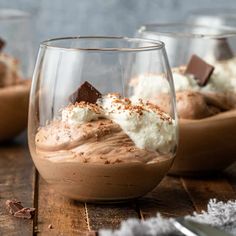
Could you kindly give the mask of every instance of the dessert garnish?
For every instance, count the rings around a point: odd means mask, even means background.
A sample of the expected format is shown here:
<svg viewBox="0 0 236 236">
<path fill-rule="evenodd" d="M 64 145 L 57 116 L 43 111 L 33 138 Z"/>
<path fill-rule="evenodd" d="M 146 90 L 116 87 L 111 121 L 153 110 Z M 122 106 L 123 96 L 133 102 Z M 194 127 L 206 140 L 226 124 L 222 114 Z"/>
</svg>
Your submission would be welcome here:
<svg viewBox="0 0 236 236">
<path fill-rule="evenodd" d="M 234 54 L 233 56 L 233 51 L 232 51 L 228 42 L 226 38 L 219 38 L 221 39 L 217 39 L 216 43 L 217 43 L 214 51 L 214 55 L 215 59 L 220 61 L 223 60 L 227 60 L 233 58 Z"/>
<path fill-rule="evenodd" d="M 35 210 L 35 208 L 26 208 L 22 206 L 21 202 L 14 200 L 7 200 L 6 203 L 7 208 L 9 211 L 9 213 L 16 217 L 26 219 L 30 219 L 34 216 Z"/>
<path fill-rule="evenodd" d="M 0 52 L 2 50 L 5 45 L 5 41 L 4 40 L 0 38 Z"/>
<path fill-rule="evenodd" d="M 101 96 L 96 102 L 95 104 L 83 101 L 77 102 L 74 104 L 70 104 L 61 111 L 62 116 L 61 119 L 63 123 L 75 128 L 87 124 L 92 125 L 88 122 L 94 122 L 100 119 L 103 123 L 102 119 L 111 121 L 118 125 L 129 137 L 138 148 L 153 151 L 157 150 L 163 153 L 169 152 L 174 135 L 174 130 L 175 124 L 171 117 L 157 106 L 151 103 L 142 101 L 141 99 L 135 102 L 116 93 L 110 93 Z M 98 129 L 101 134 L 104 134 L 103 129 Z M 98 134 L 98 140 L 100 135 Z"/>
<path fill-rule="evenodd" d="M 207 83 L 214 70 L 214 66 L 211 65 L 207 63 L 202 59 L 196 55 L 192 55 L 192 56 L 188 64 L 187 65 L 185 72 L 185 74 L 192 74 L 196 80 L 200 87 L 201 86 L 205 86 Z"/>
<path fill-rule="evenodd" d="M 89 83 L 86 81 L 69 97 L 70 102 L 74 104 L 77 102 L 79 102 L 83 101 L 89 103 L 95 104 L 98 98 L 100 98 L 102 96 L 100 92 L 96 89 Z"/>
</svg>

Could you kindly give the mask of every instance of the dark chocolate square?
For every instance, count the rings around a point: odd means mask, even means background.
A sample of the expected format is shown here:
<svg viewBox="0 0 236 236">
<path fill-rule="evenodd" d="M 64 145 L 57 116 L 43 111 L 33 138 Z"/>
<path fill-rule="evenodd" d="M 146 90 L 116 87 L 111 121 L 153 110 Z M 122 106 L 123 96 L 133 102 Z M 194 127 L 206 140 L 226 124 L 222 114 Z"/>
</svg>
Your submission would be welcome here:
<svg viewBox="0 0 236 236">
<path fill-rule="evenodd" d="M 205 86 L 207 83 L 214 70 L 214 67 L 211 65 L 207 63 L 199 57 L 193 54 L 189 62 L 185 71 L 185 74 L 190 74 L 194 76 L 200 86 Z"/>
<path fill-rule="evenodd" d="M 97 99 L 101 97 L 101 93 L 96 89 L 89 83 L 86 81 L 69 97 L 70 102 L 74 104 L 74 103 L 83 101 L 88 103 L 92 103 L 95 104 L 97 100 Z"/>
</svg>

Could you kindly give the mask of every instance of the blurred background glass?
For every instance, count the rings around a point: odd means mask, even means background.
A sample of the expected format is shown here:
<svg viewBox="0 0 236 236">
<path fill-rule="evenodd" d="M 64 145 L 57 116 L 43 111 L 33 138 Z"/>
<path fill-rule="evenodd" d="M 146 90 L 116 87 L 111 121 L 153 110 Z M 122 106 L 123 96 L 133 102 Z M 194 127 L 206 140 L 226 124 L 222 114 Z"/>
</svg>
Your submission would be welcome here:
<svg viewBox="0 0 236 236">
<path fill-rule="evenodd" d="M 189 12 L 188 13 L 186 18 L 189 23 L 192 24 L 207 26 L 214 27 L 220 27 L 222 26 L 234 29 L 236 26 L 236 9 L 224 8 L 219 9 L 209 8 L 204 8 L 202 9 L 196 9 Z M 234 50 L 235 52 L 236 48 L 236 42 L 232 42 L 232 40 L 236 40 L 235 38 L 231 38 L 230 40 L 231 42 L 231 46 Z"/>
<path fill-rule="evenodd" d="M 160 24 L 148 24 L 141 27 L 137 33 L 138 37 L 160 40 L 165 42 L 166 48 L 173 74 L 177 99 L 177 107 L 183 101 L 182 92 L 190 92 L 193 94 L 199 93 L 204 94 L 210 94 L 213 96 L 225 96 L 233 104 L 235 104 L 236 98 L 235 91 L 230 91 L 234 86 L 236 79 L 236 60 L 235 56 L 236 52 L 235 48 L 236 42 L 236 32 L 234 28 L 220 25 L 221 26 L 200 25 L 184 23 L 164 23 Z M 180 142 L 175 161 L 170 173 L 175 174 L 189 175 L 204 174 L 216 171 L 223 170 L 235 161 L 236 146 L 235 148 L 236 129 L 235 125 L 236 119 L 236 112 L 232 106 L 231 110 L 219 113 L 210 117 L 201 119 L 193 119 L 180 117 Z M 199 90 L 195 90 L 194 86 L 185 87 L 185 81 L 178 76 L 185 75 L 186 66 L 194 54 L 215 67 L 214 72 L 209 81 L 205 86 L 201 86 Z M 185 101 L 192 101 L 188 96 Z"/>
<path fill-rule="evenodd" d="M 131 0 L 127 1 L 123 0 L 95 0 L 91 1 L 85 0 L 58 0 L 54 1 L 42 0 L 38 1 L 30 0 L 0 0 L 0 8 L 16 8 L 28 12 L 32 15 L 33 33 L 36 37 L 33 39 L 34 53 L 36 57 L 39 43 L 45 39 L 64 36 L 79 35 L 120 35 L 133 36 L 138 27 L 139 27 L 145 23 L 156 23 L 186 21 L 186 17 L 187 13 L 193 10 L 203 8 L 219 9 L 230 8 L 236 8 L 236 0 L 197 0 L 199 1 L 191 0 L 153 0 L 143 1 Z"/>
<path fill-rule="evenodd" d="M 138 30 L 137 35 L 140 37 L 153 39 L 160 40 L 165 42 L 167 53 L 171 67 L 176 67 L 182 65 L 186 65 L 190 59 L 193 54 L 195 54 L 210 63 L 217 61 L 218 59 L 219 46 L 221 46 L 223 41 L 227 42 L 228 47 L 233 49 L 235 41 L 235 30 L 227 27 L 221 26 L 217 27 L 183 23 L 164 23 L 160 24 L 148 24 L 143 26 Z"/>
<path fill-rule="evenodd" d="M 9 9 L 0 9 L 0 38 L 5 41 L 5 46 L 2 51 L 9 55 L 14 57 L 19 63 L 20 70 L 24 78 L 29 78 L 32 76 L 32 72 L 34 61 L 33 53 L 32 48 L 32 36 L 33 38 L 31 27 L 31 19 L 29 14 L 25 12 L 19 10 Z"/>
<path fill-rule="evenodd" d="M 236 9 L 224 8 L 217 9 L 211 8 L 205 8 L 201 9 L 196 9 L 189 12 L 188 13 L 187 21 L 191 24 L 191 23 L 199 25 L 215 26 L 215 27 L 224 25 L 222 26 L 235 27 L 236 25 Z"/>
</svg>

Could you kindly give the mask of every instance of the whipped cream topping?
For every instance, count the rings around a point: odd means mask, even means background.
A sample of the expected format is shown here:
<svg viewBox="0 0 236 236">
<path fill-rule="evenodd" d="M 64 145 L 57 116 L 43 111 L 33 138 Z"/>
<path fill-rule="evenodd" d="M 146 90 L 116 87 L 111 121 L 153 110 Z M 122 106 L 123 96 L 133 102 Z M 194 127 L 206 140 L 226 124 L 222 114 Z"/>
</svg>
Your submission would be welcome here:
<svg viewBox="0 0 236 236">
<path fill-rule="evenodd" d="M 78 103 L 74 104 L 76 105 L 71 104 L 62 110 L 62 121 L 66 122 L 71 125 L 76 125 L 96 120 L 100 117 L 102 117 L 102 113 L 101 108 L 96 105 L 89 103 L 82 102 Z"/>
<path fill-rule="evenodd" d="M 70 105 L 62 110 L 62 121 L 69 123 L 67 124 L 76 125 L 99 119 L 100 118 L 107 118 L 120 125 L 122 129 L 130 138 L 135 144 L 139 148 L 151 151 L 158 151 L 162 153 L 168 153 L 173 147 L 175 136 L 175 122 L 169 115 L 162 111 L 161 111 L 159 107 L 149 103 L 144 103 L 140 100 L 134 104 L 127 98 L 122 98 L 117 94 L 108 94 L 97 100 L 97 105 L 82 103 L 78 103 L 74 105 Z"/>
<path fill-rule="evenodd" d="M 183 67 L 175 68 L 172 70 L 173 80 L 175 88 L 175 91 L 179 92 L 187 90 L 203 92 L 208 93 L 212 93 L 216 92 L 223 93 L 229 92 L 232 93 L 236 93 L 236 58 L 234 58 L 224 61 L 218 61 L 210 64 L 214 65 L 215 69 L 206 86 L 201 87 L 197 83 L 193 76 L 185 74 L 183 72 L 185 68 Z M 133 79 L 130 84 L 133 89 L 133 95 L 132 100 L 136 101 L 137 99 L 141 98 L 146 100 L 155 99 L 158 94 L 165 93 L 169 93 L 170 89 L 167 79 L 162 75 L 156 75 L 141 75 L 137 78 Z"/>
<path fill-rule="evenodd" d="M 203 92 L 215 92 L 213 91 L 220 92 L 231 92 L 236 93 L 236 59 L 235 57 L 233 58 L 228 60 L 222 61 L 216 61 L 212 63 L 215 67 L 214 73 L 213 74 L 210 79 L 209 83 L 204 87 L 202 89 Z"/>
<path fill-rule="evenodd" d="M 141 98 L 145 100 L 150 100 L 150 98 L 155 98 L 158 94 L 163 93 L 169 93 L 170 91 L 170 87 L 168 82 L 166 78 L 162 75 L 156 75 L 152 74 L 154 75 L 147 75 L 149 76 L 141 75 L 137 78 L 136 78 L 132 81 L 131 82 L 131 87 L 133 87 L 133 92 L 132 101 L 136 101 Z M 185 75 L 176 71 L 173 71 L 172 76 L 173 74 L 173 79 L 176 91 L 193 90 L 198 91 L 200 87 L 198 85 L 195 79 L 194 79 L 192 75 Z"/>
</svg>

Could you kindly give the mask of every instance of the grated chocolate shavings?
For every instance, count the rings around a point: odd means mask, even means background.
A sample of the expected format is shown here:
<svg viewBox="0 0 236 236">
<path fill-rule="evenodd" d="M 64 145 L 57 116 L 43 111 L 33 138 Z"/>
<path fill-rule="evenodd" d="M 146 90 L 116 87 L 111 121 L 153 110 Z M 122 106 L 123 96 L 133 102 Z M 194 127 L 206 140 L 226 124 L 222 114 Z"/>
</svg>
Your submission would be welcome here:
<svg viewBox="0 0 236 236">
<path fill-rule="evenodd" d="M 121 163 L 122 161 L 118 158 L 116 159 L 110 163 L 114 164 L 117 163 Z"/>
</svg>

